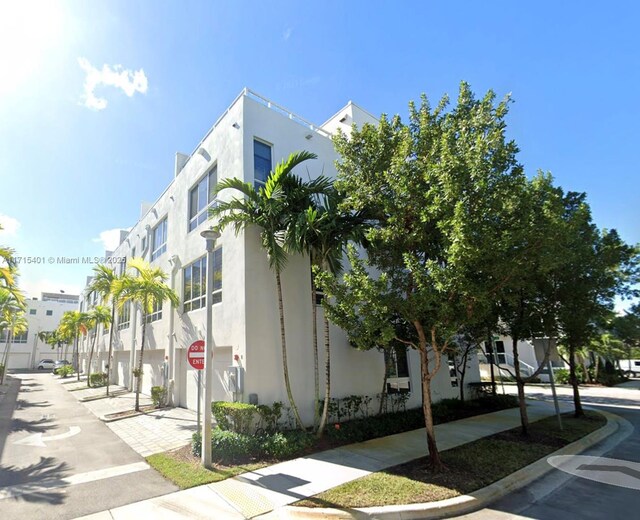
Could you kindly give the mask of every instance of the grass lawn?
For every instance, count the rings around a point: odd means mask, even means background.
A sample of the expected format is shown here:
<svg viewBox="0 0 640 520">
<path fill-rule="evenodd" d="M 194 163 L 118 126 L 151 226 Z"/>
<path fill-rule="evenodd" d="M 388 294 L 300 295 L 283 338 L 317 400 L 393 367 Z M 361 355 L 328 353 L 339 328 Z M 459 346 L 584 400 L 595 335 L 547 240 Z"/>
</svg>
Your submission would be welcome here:
<svg viewBox="0 0 640 520">
<path fill-rule="evenodd" d="M 427 457 L 422 458 L 372 474 L 297 503 L 294 505 L 308 507 L 328 507 L 347 508 L 418 503 L 442 500 L 473 492 L 492 483 L 578 439 L 605 425 L 607 420 L 599 413 L 587 411 L 585 419 L 574 419 L 571 414 L 563 415 L 564 431 L 558 431 L 557 417 L 550 417 L 531 424 L 531 436 L 527 439 L 521 436 L 519 428 L 500 433 L 441 453 L 446 470 L 436 474 L 429 469 Z"/>
<path fill-rule="evenodd" d="M 220 481 L 240 474 L 258 469 L 267 465 L 267 463 L 256 463 L 233 466 L 222 466 L 214 465 L 214 470 L 208 470 L 202 467 L 200 459 L 192 456 L 190 445 L 176 450 L 152 455 L 146 458 L 148 463 L 165 477 L 183 489 Z"/>
</svg>

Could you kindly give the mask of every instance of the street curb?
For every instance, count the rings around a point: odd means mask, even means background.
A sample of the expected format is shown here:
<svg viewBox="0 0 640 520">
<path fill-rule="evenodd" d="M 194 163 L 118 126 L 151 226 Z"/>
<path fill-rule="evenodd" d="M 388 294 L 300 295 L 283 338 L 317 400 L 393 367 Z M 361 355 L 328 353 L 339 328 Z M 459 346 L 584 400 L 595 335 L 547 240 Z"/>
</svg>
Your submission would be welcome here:
<svg viewBox="0 0 640 520">
<path fill-rule="evenodd" d="M 550 457 L 560 455 L 574 455 L 582 452 L 618 431 L 620 427 L 620 416 L 599 410 L 607 419 L 607 424 L 601 428 L 496 482 L 473 493 L 435 502 L 416 504 L 385 506 L 345 510 L 329 508 L 311 508 L 287 506 L 274 511 L 264 517 L 287 519 L 318 519 L 322 518 L 359 519 L 371 518 L 388 520 L 395 519 L 437 519 L 465 514 L 480 509 L 514 491 L 526 486 L 554 469 L 546 460 Z"/>
</svg>

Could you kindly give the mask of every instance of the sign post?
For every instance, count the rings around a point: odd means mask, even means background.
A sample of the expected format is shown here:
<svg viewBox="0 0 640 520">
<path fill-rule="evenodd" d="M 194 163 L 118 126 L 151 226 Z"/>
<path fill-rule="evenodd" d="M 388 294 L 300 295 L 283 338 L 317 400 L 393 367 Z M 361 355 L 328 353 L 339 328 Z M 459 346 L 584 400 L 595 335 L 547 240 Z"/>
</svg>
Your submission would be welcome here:
<svg viewBox="0 0 640 520">
<path fill-rule="evenodd" d="M 201 380 L 202 370 L 204 369 L 205 343 L 203 340 L 197 340 L 190 345 L 187 352 L 187 359 L 189 363 L 197 372 L 197 421 L 198 431 L 200 431 L 201 403 Z"/>
</svg>

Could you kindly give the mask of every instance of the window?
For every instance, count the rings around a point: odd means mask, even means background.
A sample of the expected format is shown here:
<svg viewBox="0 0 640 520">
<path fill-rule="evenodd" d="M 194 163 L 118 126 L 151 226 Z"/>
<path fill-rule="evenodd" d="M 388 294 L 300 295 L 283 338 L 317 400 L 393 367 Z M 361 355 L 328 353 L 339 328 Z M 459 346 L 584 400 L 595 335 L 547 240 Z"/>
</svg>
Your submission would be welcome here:
<svg viewBox="0 0 640 520">
<path fill-rule="evenodd" d="M 117 326 L 117 330 L 120 330 L 128 328 L 130 324 L 131 306 L 131 302 L 126 302 L 118 312 Z"/>
<path fill-rule="evenodd" d="M 388 393 L 406 392 L 410 391 L 409 371 L 407 349 L 402 347 L 395 347 L 390 349 L 385 349 L 384 353 L 385 361 L 389 371 L 387 386 Z"/>
<path fill-rule="evenodd" d="M 28 331 L 25 331 L 24 333 L 16 335 L 12 337 L 12 342 L 13 344 L 18 343 L 27 343 L 28 335 Z M 0 333 L 0 342 L 6 344 L 8 335 L 8 331 L 5 330 Z"/>
<path fill-rule="evenodd" d="M 165 218 L 153 229 L 152 236 L 152 248 L 151 261 L 155 260 L 165 252 L 166 252 L 167 230 L 167 218 Z"/>
<path fill-rule="evenodd" d="M 141 247 L 144 255 L 144 251 L 146 250 L 147 241 L 147 238 L 148 237 L 144 236 L 142 238 Z"/>
<path fill-rule="evenodd" d="M 156 302 L 153 306 L 152 312 L 146 316 L 146 322 L 149 323 L 159 320 L 162 318 L 162 309 L 163 303 L 161 302 Z"/>
<path fill-rule="evenodd" d="M 459 386 L 458 375 L 458 371 L 456 367 L 456 359 L 455 355 L 451 355 L 448 359 L 448 364 L 450 380 L 451 386 L 455 388 Z"/>
<path fill-rule="evenodd" d="M 46 310 L 46 316 L 51 316 L 53 315 L 53 311 L 51 310 Z"/>
<path fill-rule="evenodd" d="M 30 309 L 29 311 L 30 315 L 36 315 L 37 311 L 36 309 Z"/>
<path fill-rule="evenodd" d="M 211 171 L 200 180 L 189 192 L 189 231 L 193 231 L 199 225 L 208 219 L 208 209 L 214 204 L 215 198 L 215 188 L 217 180 L 217 167 L 214 167 Z"/>
<path fill-rule="evenodd" d="M 254 140 L 254 185 L 256 189 L 263 187 L 272 168 L 271 146 L 257 140 Z"/>
<path fill-rule="evenodd" d="M 316 288 L 315 291 L 315 304 L 318 305 L 322 305 L 322 303 L 325 297 L 324 291 L 322 289 Z"/>
<path fill-rule="evenodd" d="M 185 267 L 183 273 L 183 292 L 184 312 L 188 312 L 194 310 L 205 307 L 206 301 L 206 255 Z M 213 257 L 214 271 L 213 304 L 222 302 L 222 247 L 217 247 L 214 252 Z"/>
<path fill-rule="evenodd" d="M 131 253 L 131 257 L 135 258 L 136 256 L 136 249 L 137 248 L 133 247 Z"/>
</svg>

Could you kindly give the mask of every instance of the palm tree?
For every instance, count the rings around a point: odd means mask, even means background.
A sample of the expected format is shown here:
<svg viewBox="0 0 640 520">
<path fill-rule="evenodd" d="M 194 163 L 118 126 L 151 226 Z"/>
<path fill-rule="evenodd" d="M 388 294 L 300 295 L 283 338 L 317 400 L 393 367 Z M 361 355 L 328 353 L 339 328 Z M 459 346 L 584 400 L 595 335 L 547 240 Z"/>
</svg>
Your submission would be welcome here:
<svg viewBox="0 0 640 520">
<path fill-rule="evenodd" d="M 318 272 L 323 271 L 335 275 L 342 271 L 342 260 L 347 242 L 352 241 L 359 243 L 363 241 L 363 225 L 365 221 L 364 213 L 343 212 L 339 207 L 345 196 L 332 186 L 327 188 L 323 194 L 315 198 L 314 204 L 293 218 L 287 236 L 287 244 L 290 250 L 307 253 L 310 258 L 312 270 L 311 282 L 312 296 L 313 339 L 315 372 L 315 385 L 316 397 L 315 414 L 318 414 L 319 393 L 318 374 L 318 348 L 316 320 L 317 310 L 315 278 Z M 329 320 L 325 311 L 323 315 L 325 355 L 325 393 L 323 410 L 319 422 L 317 436 L 321 437 L 327 421 L 330 396 L 330 369 L 331 365 Z"/>
<path fill-rule="evenodd" d="M 282 358 L 285 387 L 289 402 L 299 429 L 305 429 L 291 390 L 288 367 L 283 298 L 282 294 L 281 273 L 286 264 L 287 256 L 284 245 L 287 227 L 292 215 L 298 213 L 309 206 L 309 198 L 313 192 L 322 192 L 326 187 L 326 179 L 320 179 L 309 183 L 305 186 L 291 173 L 294 168 L 305 161 L 317 158 L 315 154 L 305 151 L 291 154 L 286 160 L 281 161 L 269 175 L 264 186 L 256 190 L 253 185 L 236 178 L 230 178 L 220 181 L 216 188 L 216 194 L 229 188 L 238 191 L 243 197 L 236 197 L 228 201 L 222 201 L 215 207 L 210 210 L 210 216 L 218 220 L 217 227 L 221 232 L 228 226 L 232 226 L 236 235 L 250 226 L 258 226 L 262 245 L 267 254 L 270 267 L 275 273 L 279 313 Z"/>
<path fill-rule="evenodd" d="M 123 276 L 114 282 L 114 293 L 118 295 L 117 303 L 120 307 L 128 302 L 134 302 L 140 304 L 142 323 L 142 331 L 141 346 L 137 372 L 135 410 L 139 412 L 139 396 L 141 389 L 143 363 L 147 318 L 153 311 L 154 306 L 160 306 L 168 299 L 174 307 L 180 303 L 177 295 L 165 282 L 168 278 L 167 274 L 159 268 L 152 266 L 141 258 L 134 258 L 128 261 L 128 267 L 136 271 L 136 276 L 128 275 Z"/>
<path fill-rule="evenodd" d="M 4 356 L 2 362 L 3 369 L 0 378 L 0 385 L 4 384 L 4 376 L 9 364 L 12 339 L 17 335 L 25 333 L 28 328 L 28 323 L 24 315 L 24 312 L 14 300 L 14 303 L 7 303 L 2 309 L 2 313 L 0 329 L 5 330 L 7 334 Z"/>
<path fill-rule="evenodd" d="M 74 347 L 74 357 L 75 367 L 77 374 L 77 380 L 80 381 L 80 372 L 79 361 L 78 342 L 80 334 L 86 335 L 87 331 L 88 314 L 80 311 L 66 311 L 63 315 L 58 330 L 60 335 L 69 341 L 73 341 Z"/>
<path fill-rule="evenodd" d="M 89 296 L 93 294 L 98 294 L 103 304 L 108 304 L 109 300 L 112 299 L 110 323 L 113 325 L 115 322 L 115 316 L 116 306 L 115 302 L 119 296 L 116 292 L 116 282 L 119 278 L 116 274 L 114 270 L 104 265 L 100 264 L 94 268 L 94 275 L 89 286 Z M 113 349 L 113 336 L 114 330 L 112 325 L 109 334 L 109 343 L 107 363 L 107 374 L 106 395 L 109 396 L 109 389 Z"/>
<path fill-rule="evenodd" d="M 100 325 L 108 325 L 112 323 L 112 312 L 110 308 L 100 305 L 96 305 L 87 313 L 88 317 L 87 326 L 94 329 L 94 334 L 88 361 L 87 378 L 87 385 L 90 386 L 91 369 L 93 356 L 98 334 L 98 329 Z"/>
</svg>

